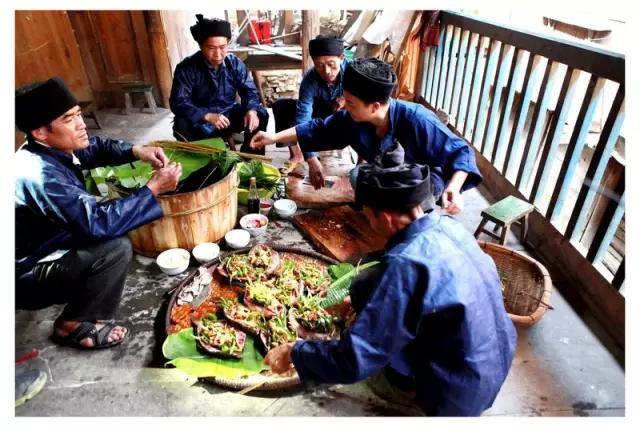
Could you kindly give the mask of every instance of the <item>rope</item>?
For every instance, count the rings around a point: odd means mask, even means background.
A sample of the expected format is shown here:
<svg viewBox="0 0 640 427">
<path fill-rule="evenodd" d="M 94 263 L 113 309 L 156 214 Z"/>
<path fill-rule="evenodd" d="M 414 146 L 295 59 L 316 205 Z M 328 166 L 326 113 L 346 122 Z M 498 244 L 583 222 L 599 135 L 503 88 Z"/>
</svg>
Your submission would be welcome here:
<svg viewBox="0 0 640 427">
<path fill-rule="evenodd" d="M 181 216 L 188 215 L 208 209 L 213 207 L 221 202 L 225 199 L 229 197 L 232 193 L 237 193 L 238 188 L 236 185 L 228 194 L 215 200 L 209 204 L 188 210 L 179 212 L 174 212 L 164 215 L 165 219 L 166 218 Z"/>
</svg>

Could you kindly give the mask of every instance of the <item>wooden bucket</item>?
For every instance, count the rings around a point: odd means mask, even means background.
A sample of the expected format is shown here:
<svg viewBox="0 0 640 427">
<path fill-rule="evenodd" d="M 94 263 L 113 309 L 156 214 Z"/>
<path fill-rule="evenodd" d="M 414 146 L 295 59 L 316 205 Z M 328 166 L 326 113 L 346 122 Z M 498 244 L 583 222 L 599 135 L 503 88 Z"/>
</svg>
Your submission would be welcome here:
<svg viewBox="0 0 640 427">
<path fill-rule="evenodd" d="M 237 167 L 235 166 L 227 176 L 215 183 L 202 189 L 186 193 L 157 197 L 158 201 L 164 213 L 162 218 L 132 230 L 128 234 L 135 252 L 150 257 L 155 257 L 164 250 L 178 247 L 190 250 L 200 243 L 207 242 L 216 242 L 223 238 L 227 231 L 231 230 L 236 225 L 237 215 L 237 196 L 238 184 Z"/>
</svg>

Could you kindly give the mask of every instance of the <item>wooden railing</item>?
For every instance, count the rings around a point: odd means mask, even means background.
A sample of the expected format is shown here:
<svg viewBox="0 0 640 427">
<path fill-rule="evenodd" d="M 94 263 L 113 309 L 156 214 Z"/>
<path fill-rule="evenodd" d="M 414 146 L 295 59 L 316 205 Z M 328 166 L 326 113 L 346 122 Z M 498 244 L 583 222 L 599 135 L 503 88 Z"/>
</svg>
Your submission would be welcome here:
<svg viewBox="0 0 640 427">
<path fill-rule="evenodd" d="M 483 174 L 495 183 L 496 197 L 512 194 L 528 200 L 535 205 L 541 220 L 537 232 L 527 243 L 544 259 L 570 272 L 566 276 L 569 281 L 587 282 L 588 289 L 580 291 L 589 305 L 599 311 L 600 318 L 617 316 L 609 311 L 624 309 L 624 299 L 618 292 L 624 281 L 624 251 L 611 272 L 603 268 L 602 261 L 624 216 L 625 194 L 624 166 L 615 152 L 625 114 L 625 59 L 622 55 L 547 35 L 537 34 L 453 12 L 443 12 L 441 16 L 441 33 L 439 46 L 426 49 L 423 59 L 418 100 L 435 110 L 443 110 L 449 116 L 449 127 L 468 141 L 482 157 Z M 597 126 L 597 113 L 605 110 L 607 118 L 599 126 L 597 141 L 589 131 Z M 552 250 L 548 239 L 554 240 L 560 249 L 554 254 L 539 252 Z M 624 313 L 608 326 L 624 327 Z M 607 308 L 597 307 L 602 301 L 593 300 L 607 297 Z M 584 270 L 586 264 L 593 271 L 572 273 L 572 269 Z M 624 347 L 624 331 L 617 339 Z M 605 93 L 613 92 L 615 96 L 606 99 Z M 586 284 L 574 283 L 577 288 Z"/>
</svg>

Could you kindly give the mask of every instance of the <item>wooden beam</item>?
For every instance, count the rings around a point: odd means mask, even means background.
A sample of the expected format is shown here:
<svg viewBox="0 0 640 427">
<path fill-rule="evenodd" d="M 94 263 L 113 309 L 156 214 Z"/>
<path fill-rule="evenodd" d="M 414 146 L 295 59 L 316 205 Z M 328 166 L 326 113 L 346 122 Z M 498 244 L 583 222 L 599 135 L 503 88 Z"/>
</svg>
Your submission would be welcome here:
<svg viewBox="0 0 640 427">
<path fill-rule="evenodd" d="M 283 44 L 291 44 L 295 43 L 296 37 L 299 38 L 299 36 L 291 35 L 294 24 L 293 10 L 283 10 L 283 23 L 282 27 L 284 31 L 278 35 L 291 34 L 283 37 Z"/>
<path fill-rule="evenodd" d="M 316 37 L 320 32 L 320 24 L 318 11 L 308 10 L 302 10 L 302 17 L 301 39 L 302 53 L 302 69 L 303 73 L 314 64 L 309 54 L 308 47 L 309 41 Z"/>
<path fill-rule="evenodd" d="M 249 44 L 248 27 L 249 23 L 246 23 L 244 28 L 242 32 L 240 32 L 237 39 L 237 43 L 242 46 L 246 46 Z M 236 10 L 236 13 L 238 26 L 242 26 L 243 22 L 247 17 L 245 10 Z"/>
<path fill-rule="evenodd" d="M 165 108 L 169 108 L 169 100 L 172 84 L 172 73 L 164 27 L 160 11 L 145 11 L 144 14 L 150 40 L 152 54 L 161 100 L 160 104 Z"/>
<path fill-rule="evenodd" d="M 102 58 L 99 49 L 99 42 L 95 35 L 88 12 L 86 11 L 67 11 L 72 26 L 79 49 L 83 53 L 81 56 L 91 88 L 94 94 L 94 101 L 98 109 L 103 108 L 103 94 L 106 84 L 106 72 Z"/>
<path fill-rule="evenodd" d="M 296 60 L 282 56 L 270 55 L 248 55 L 247 59 L 243 61 L 250 70 L 271 70 L 300 69 L 300 60 Z"/>
<path fill-rule="evenodd" d="M 137 55 L 140 62 L 140 67 L 144 81 L 158 87 L 158 82 L 156 75 L 152 55 L 149 48 L 151 46 L 148 35 L 148 31 L 142 11 L 129 11 L 131 23 L 133 29 Z"/>
<path fill-rule="evenodd" d="M 280 48 L 264 45 L 249 45 L 253 49 L 265 51 L 273 54 L 282 56 L 303 62 L 303 58 L 301 56 L 294 53 L 288 52 Z"/>
</svg>

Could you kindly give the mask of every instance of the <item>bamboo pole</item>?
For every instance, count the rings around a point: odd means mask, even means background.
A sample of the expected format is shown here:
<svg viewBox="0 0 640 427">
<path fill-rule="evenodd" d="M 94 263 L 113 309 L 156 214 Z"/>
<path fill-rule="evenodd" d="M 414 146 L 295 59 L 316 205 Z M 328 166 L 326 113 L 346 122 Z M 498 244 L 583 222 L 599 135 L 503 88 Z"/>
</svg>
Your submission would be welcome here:
<svg viewBox="0 0 640 427">
<path fill-rule="evenodd" d="M 205 154 L 211 154 L 230 150 L 216 148 L 205 145 L 194 143 L 187 143 L 176 141 L 154 141 L 147 144 L 147 146 L 158 147 L 165 149 Z M 267 156 L 233 151 L 233 153 L 243 158 L 265 161 L 271 163 L 274 158 Z"/>
</svg>

